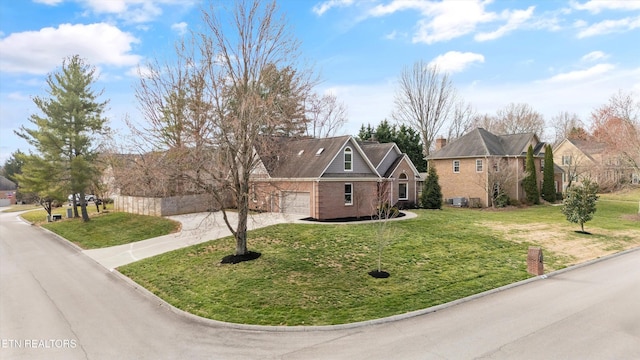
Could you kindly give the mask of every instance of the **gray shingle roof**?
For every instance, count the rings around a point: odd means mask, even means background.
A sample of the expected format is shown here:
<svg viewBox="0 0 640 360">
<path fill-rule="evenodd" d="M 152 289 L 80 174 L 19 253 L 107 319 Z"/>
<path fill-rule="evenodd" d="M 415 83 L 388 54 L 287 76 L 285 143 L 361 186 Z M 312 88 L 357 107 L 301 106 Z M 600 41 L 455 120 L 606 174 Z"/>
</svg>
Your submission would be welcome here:
<svg viewBox="0 0 640 360">
<path fill-rule="evenodd" d="M 17 186 L 15 183 L 3 176 L 0 176 L 0 190 L 5 191 L 17 190 Z"/>
<path fill-rule="evenodd" d="M 539 155 L 543 149 L 544 143 L 538 141 L 536 135 L 532 133 L 505 135 L 495 135 L 482 128 L 476 128 L 468 133 L 440 149 L 429 156 L 429 159 L 440 159 L 470 157 L 497 156 L 522 156 L 526 154 L 527 149 L 527 145 L 533 138 L 538 142 L 534 150 L 534 155 Z"/>
<path fill-rule="evenodd" d="M 350 139 L 350 135 L 338 137 L 318 139 L 314 138 L 296 139 L 286 139 L 280 142 L 277 161 L 269 161 L 262 154 L 261 157 L 264 164 L 272 164 L 267 167 L 272 178 L 319 178 L 341 148 Z M 319 153 L 319 149 L 324 149 Z"/>
</svg>

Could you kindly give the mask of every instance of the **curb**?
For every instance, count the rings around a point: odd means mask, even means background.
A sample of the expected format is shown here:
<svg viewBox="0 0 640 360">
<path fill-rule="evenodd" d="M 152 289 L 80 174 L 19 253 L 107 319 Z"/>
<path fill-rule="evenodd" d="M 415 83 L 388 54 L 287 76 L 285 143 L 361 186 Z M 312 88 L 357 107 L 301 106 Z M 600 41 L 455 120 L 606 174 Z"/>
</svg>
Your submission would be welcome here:
<svg viewBox="0 0 640 360">
<path fill-rule="evenodd" d="M 551 273 L 530 278 L 514 283 L 506 285 L 480 293 L 446 303 L 419 310 L 378 319 L 369 320 L 346 324 L 314 326 L 273 326 L 230 323 L 201 317 L 175 307 L 115 269 L 110 271 L 151 301 L 156 302 L 170 311 L 188 321 L 210 327 L 250 331 L 275 332 L 307 332 L 330 331 L 346 330 L 383 324 L 404 320 L 436 312 L 504 291 L 556 276 L 591 265 L 634 252 L 640 251 L 640 247 L 635 248 L 612 254 L 568 267 Z"/>
</svg>

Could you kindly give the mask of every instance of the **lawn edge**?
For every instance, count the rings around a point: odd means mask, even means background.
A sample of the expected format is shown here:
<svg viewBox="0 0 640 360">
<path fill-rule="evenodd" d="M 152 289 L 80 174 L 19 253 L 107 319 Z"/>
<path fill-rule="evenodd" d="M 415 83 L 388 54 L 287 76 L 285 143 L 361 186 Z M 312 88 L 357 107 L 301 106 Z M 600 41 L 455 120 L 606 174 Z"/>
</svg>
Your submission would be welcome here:
<svg viewBox="0 0 640 360">
<path fill-rule="evenodd" d="M 597 263 L 640 250 L 640 246 L 634 248 L 611 254 L 577 264 L 546 274 L 533 277 L 449 302 L 423 309 L 381 318 L 345 324 L 305 326 L 301 325 L 293 326 L 276 326 L 243 324 L 227 322 L 205 318 L 175 307 L 133 280 L 121 273 L 117 269 L 109 270 L 115 275 L 153 302 L 158 302 L 170 311 L 188 321 L 213 328 L 226 328 L 239 330 L 273 332 L 307 332 L 324 331 L 347 330 L 400 321 L 433 313 L 494 294 L 531 283 L 553 277 Z"/>
</svg>

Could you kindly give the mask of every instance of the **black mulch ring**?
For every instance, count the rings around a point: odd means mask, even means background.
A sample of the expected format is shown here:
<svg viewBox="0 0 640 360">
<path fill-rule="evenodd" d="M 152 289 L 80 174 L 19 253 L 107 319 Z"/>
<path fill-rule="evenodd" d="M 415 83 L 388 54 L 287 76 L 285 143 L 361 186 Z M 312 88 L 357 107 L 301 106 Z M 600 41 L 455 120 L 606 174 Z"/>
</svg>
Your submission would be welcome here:
<svg viewBox="0 0 640 360">
<path fill-rule="evenodd" d="M 262 253 L 250 251 L 243 255 L 230 255 L 226 256 L 222 259 L 221 264 L 236 264 L 241 262 L 254 260 L 260 258 L 261 254 Z"/>
<path fill-rule="evenodd" d="M 387 272 L 385 271 L 381 271 L 375 270 L 374 271 L 370 271 L 368 274 L 373 277 L 376 278 L 387 278 L 391 275 Z"/>
<path fill-rule="evenodd" d="M 575 233 L 587 235 L 592 235 L 592 233 L 586 231 L 582 231 L 578 230 L 574 232 L 577 232 Z"/>
<path fill-rule="evenodd" d="M 379 219 L 375 216 L 363 216 L 359 217 L 348 217 L 329 219 L 320 220 L 310 217 L 300 219 L 306 221 L 323 222 L 327 223 L 342 222 L 353 222 L 364 221 L 375 220 Z M 393 218 L 398 218 L 406 216 L 406 214 L 402 212 L 398 212 L 400 213 L 395 217 Z"/>
</svg>

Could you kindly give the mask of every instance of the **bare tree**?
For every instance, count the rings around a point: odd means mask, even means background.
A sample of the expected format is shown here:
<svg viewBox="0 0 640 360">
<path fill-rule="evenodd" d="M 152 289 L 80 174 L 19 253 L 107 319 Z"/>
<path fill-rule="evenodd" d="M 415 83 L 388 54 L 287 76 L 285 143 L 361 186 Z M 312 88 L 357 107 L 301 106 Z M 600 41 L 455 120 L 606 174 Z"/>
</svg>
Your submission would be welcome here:
<svg viewBox="0 0 640 360">
<path fill-rule="evenodd" d="M 574 113 L 570 113 L 566 111 L 561 111 L 551 119 L 551 122 L 555 131 L 555 138 L 554 143 L 559 144 L 563 140 L 570 137 L 577 131 L 584 128 L 584 123 L 579 119 L 578 115 Z"/>
<path fill-rule="evenodd" d="M 426 159 L 429 155 L 433 142 L 445 123 L 449 119 L 456 96 L 456 91 L 447 73 L 442 73 L 436 65 L 429 65 L 423 61 L 418 61 L 411 67 L 405 67 L 400 75 L 399 84 L 394 100 L 395 106 L 393 117 L 397 122 L 403 123 L 419 131 L 423 145 L 423 153 Z"/>
<path fill-rule="evenodd" d="M 592 134 L 595 140 L 606 144 L 610 155 L 617 155 L 632 168 L 636 171 L 640 171 L 640 100 L 632 93 L 627 93 L 620 91 L 610 98 L 608 103 L 598 108 L 592 112 Z"/>
<path fill-rule="evenodd" d="M 534 133 L 541 137 L 543 136 L 545 122 L 543 116 L 529 105 L 524 103 L 511 103 L 504 108 L 497 111 L 496 116 L 496 120 L 494 125 L 493 132 L 500 134 Z"/>
<path fill-rule="evenodd" d="M 347 120 L 347 108 L 343 103 L 338 101 L 336 95 L 332 94 L 325 94 L 321 96 L 317 94 L 312 94 L 306 102 L 306 110 L 308 121 L 307 135 L 316 138 L 324 138 L 333 136 L 343 127 Z"/>
<path fill-rule="evenodd" d="M 447 136 L 448 142 L 457 139 L 471 130 L 478 115 L 472 105 L 461 99 L 456 101 L 453 107 Z"/>
<path fill-rule="evenodd" d="M 202 10 L 202 25 L 176 47 L 176 61 L 165 64 L 152 63 L 145 72 L 138 89 L 137 96 L 145 115 L 146 125 L 139 130 L 139 137 L 149 143 L 152 151 L 127 159 L 129 163 L 147 162 L 152 165 L 164 164 L 174 168 L 169 170 L 172 176 L 164 176 L 156 169 L 153 174 L 143 172 L 139 175 L 149 183 L 157 174 L 155 188 L 162 191 L 174 189 L 177 193 L 194 192 L 207 194 L 215 205 L 221 209 L 224 221 L 236 240 L 235 256 L 240 257 L 250 255 L 247 249 L 247 227 L 252 173 L 263 161 L 258 154 L 266 154 L 269 148 L 278 149 L 278 142 L 272 135 L 296 135 L 305 130 L 304 103 L 313 84 L 311 72 L 306 69 L 296 70 L 299 65 L 299 43 L 294 37 L 284 17 L 279 15 L 276 1 L 240 0 L 235 2 L 232 10 L 212 5 Z M 233 207 L 237 210 L 237 223 L 233 223 L 226 210 Z M 159 187 L 158 180 L 170 182 Z"/>
<path fill-rule="evenodd" d="M 510 162 L 507 158 L 487 158 L 487 164 L 486 173 L 477 173 L 477 182 L 485 191 L 489 197 L 493 208 L 508 206 L 510 200 L 508 190 L 513 188 L 514 184 L 519 181 L 516 169 L 514 167 L 514 161 Z M 518 166 L 517 160 L 515 166 Z"/>
</svg>

